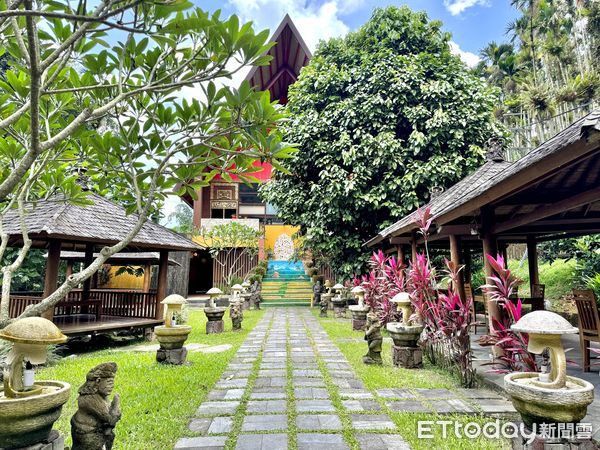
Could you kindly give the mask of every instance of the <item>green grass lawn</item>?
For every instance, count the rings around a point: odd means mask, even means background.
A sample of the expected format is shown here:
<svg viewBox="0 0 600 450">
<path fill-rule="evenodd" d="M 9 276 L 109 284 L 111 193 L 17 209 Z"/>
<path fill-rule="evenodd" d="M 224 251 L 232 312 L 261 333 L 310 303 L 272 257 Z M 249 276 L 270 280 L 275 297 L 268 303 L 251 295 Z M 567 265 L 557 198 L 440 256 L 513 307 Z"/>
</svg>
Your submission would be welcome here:
<svg viewBox="0 0 600 450">
<path fill-rule="evenodd" d="M 368 389 L 397 388 L 443 388 L 454 389 L 460 387 L 456 378 L 449 374 L 426 363 L 423 369 L 410 370 L 393 367 L 391 357 L 391 340 L 384 340 L 382 354 L 384 366 L 375 366 L 365 365 L 362 361 L 362 357 L 367 351 L 367 346 L 363 338 L 365 333 L 358 331 L 352 331 L 349 319 L 319 318 L 320 323 L 351 364 L 358 376 Z M 449 433 L 445 439 L 442 435 L 441 428 L 433 427 L 434 439 L 418 439 L 417 434 L 417 421 L 422 420 L 432 421 L 439 420 L 455 420 L 465 424 L 471 422 L 476 422 L 481 426 L 485 423 L 493 420 L 476 414 L 468 415 L 454 415 L 416 414 L 390 411 L 381 400 L 381 405 L 398 427 L 404 439 L 410 444 L 413 449 L 492 449 L 511 448 L 508 442 L 503 440 L 490 440 L 483 438 L 473 440 L 455 438 L 453 432 Z M 318 310 L 312 311 L 318 318 Z"/>
<path fill-rule="evenodd" d="M 155 362 L 155 353 L 104 350 L 62 359 L 56 365 L 41 370 L 38 379 L 54 379 L 69 382 L 72 386 L 71 397 L 55 427 L 64 434 L 70 446 L 70 419 L 76 409 L 77 390 L 84 381 L 86 373 L 93 367 L 102 362 L 114 361 L 119 366 L 115 382 L 115 392 L 120 394 L 123 416 L 116 429 L 115 449 L 171 449 L 178 438 L 186 434 L 188 421 L 223 372 L 241 344 L 265 311 L 244 311 L 243 331 L 231 332 L 231 321 L 226 313 L 224 334 L 205 335 L 206 316 L 202 311 L 191 311 L 187 322 L 194 328 L 187 342 L 211 345 L 231 344 L 232 348 L 222 353 L 188 353 L 189 366 L 164 366 Z"/>
</svg>

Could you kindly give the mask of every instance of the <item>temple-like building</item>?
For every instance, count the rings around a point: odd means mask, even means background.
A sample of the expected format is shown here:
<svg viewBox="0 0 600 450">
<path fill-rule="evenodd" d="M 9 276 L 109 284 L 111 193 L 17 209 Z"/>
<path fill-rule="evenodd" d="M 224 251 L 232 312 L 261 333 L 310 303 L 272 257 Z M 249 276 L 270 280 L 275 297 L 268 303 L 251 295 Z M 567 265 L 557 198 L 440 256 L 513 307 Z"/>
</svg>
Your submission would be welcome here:
<svg viewBox="0 0 600 450">
<path fill-rule="evenodd" d="M 277 217 L 277 211 L 270 205 L 262 202 L 258 195 L 259 182 L 250 186 L 240 182 L 233 176 L 233 182 L 227 182 L 218 176 L 206 187 L 200 188 L 197 201 L 188 196 L 182 198 L 193 210 L 193 223 L 195 228 L 210 228 L 215 225 L 237 220 L 256 229 L 264 230 L 264 237 L 259 244 L 260 255 L 274 251 L 277 241 L 292 242 L 286 236 L 291 237 L 297 228 L 283 225 Z M 270 65 L 253 67 L 246 77 L 251 86 L 258 90 L 269 90 L 272 100 L 278 100 L 280 104 L 286 105 L 289 86 L 296 81 L 302 68 L 307 65 L 311 57 L 310 51 L 290 17 L 286 15 L 269 41 L 277 43 L 266 53 L 272 57 Z M 213 261 L 208 253 L 200 251 L 195 253 L 190 263 L 190 294 L 204 292 L 213 285 L 221 284 L 220 265 Z M 272 166 L 268 163 L 261 163 L 257 161 L 255 165 L 263 169 L 252 174 L 262 183 L 268 181 L 271 177 Z M 249 269 L 257 263 L 253 258 L 244 258 L 237 263 L 247 265 Z"/>
</svg>

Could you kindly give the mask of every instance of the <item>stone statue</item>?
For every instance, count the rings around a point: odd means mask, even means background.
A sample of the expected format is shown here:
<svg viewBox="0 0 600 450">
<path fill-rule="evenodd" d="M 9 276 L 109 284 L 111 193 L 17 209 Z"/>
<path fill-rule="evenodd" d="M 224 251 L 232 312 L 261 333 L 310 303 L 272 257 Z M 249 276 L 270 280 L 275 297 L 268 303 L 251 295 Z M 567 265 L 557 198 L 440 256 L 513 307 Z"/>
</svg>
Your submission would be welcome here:
<svg viewBox="0 0 600 450">
<path fill-rule="evenodd" d="M 381 357 L 382 345 L 381 323 L 375 312 L 371 310 L 367 315 L 367 320 L 365 338 L 368 344 L 368 353 L 363 358 L 363 362 L 366 364 L 382 364 L 383 362 Z"/>
<path fill-rule="evenodd" d="M 261 297 L 260 296 L 260 285 L 258 281 L 254 281 L 254 282 L 250 289 L 251 295 L 250 300 L 251 304 L 254 304 L 255 309 L 259 310 L 260 308 Z"/>
<path fill-rule="evenodd" d="M 242 301 L 238 299 L 231 302 L 230 307 L 230 315 L 232 322 L 232 328 L 235 332 L 241 330 L 241 324 L 243 320 L 243 316 Z"/>
<path fill-rule="evenodd" d="M 322 287 L 320 280 L 319 280 L 314 284 L 313 289 L 313 297 L 314 295 L 313 303 L 314 305 L 318 305 L 320 306 L 321 299 Z"/>
<path fill-rule="evenodd" d="M 326 296 L 320 295 L 320 303 L 319 301 L 320 309 L 320 317 L 327 317 L 327 312 L 329 305 L 329 296 Z"/>
<path fill-rule="evenodd" d="M 72 450 L 111 450 L 115 436 L 114 429 L 121 416 L 120 399 L 117 393 L 110 403 L 108 399 L 113 390 L 114 380 L 117 369 L 116 363 L 111 362 L 100 364 L 89 371 L 86 377 L 86 382 L 79 388 L 78 408 L 71 420 L 71 430 L 73 443 Z"/>
</svg>

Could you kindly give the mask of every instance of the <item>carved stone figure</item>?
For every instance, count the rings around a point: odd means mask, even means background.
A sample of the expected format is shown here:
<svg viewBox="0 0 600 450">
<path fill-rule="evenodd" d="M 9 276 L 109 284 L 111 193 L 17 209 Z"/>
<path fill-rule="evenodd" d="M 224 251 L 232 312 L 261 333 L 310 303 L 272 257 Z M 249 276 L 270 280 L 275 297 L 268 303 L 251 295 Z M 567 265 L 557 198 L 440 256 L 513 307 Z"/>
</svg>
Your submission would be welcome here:
<svg viewBox="0 0 600 450">
<path fill-rule="evenodd" d="M 383 362 L 381 357 L 382 345 L 381 323 L 375 312 L 372 311 L 367 314 L 367 322 L 365 335 L 365 339 L 368 344 L 368 353 L 363 358 L 363 362 L 366 364 L 382 364 Z"/>
<path fill-rule="evenodd" d="M 329 307 L 329 297 L 327 296 L 320 295 L 320 304 L 319 302 L 320 308 L 320 317 L 327 317 L 327 311 Z"/>
<path fill-rule="evenodd" d="M 230 317 L 232 321 L 232 329 L 235 331 L 241 330 L 241 326 L 243 319 L 243 314 L 242 301 L 236 300 L 230 303 Z"/>
<path fill-rule="evenodd" d="M 110 402 L 108 398 L 114 389 L 114 379 L 117 369 L 116 363 L 111 362 L 100 364 L 89 371 L 86 377 L 86 381 L 79 390 L 78 409 L 71 420 L 71 430 L 73 443 L 72 450 L 111 450 L 115 436 L 114 429 L 121 416 L 120 399 L 117 393 Z"/>
<path fill-rule="evenodd" d="M 323 290 L 320 280 L 319 280 L 314 284 L 313 289 L 313 297 L 314 295 L 313 304 L 315 305 L 319 305 L 320 307 L 321 298 L 321 294 Z"/>
<path fill-rule="evenodd" d="M 251 304 L 254 304 L 254 308 L 258 310 L 260 309 L 261 296 L 260 295 L 260 285 L 258 281 L 255 281 L 250 289 L 251 295 L 250 300 Z"/>
</svg>

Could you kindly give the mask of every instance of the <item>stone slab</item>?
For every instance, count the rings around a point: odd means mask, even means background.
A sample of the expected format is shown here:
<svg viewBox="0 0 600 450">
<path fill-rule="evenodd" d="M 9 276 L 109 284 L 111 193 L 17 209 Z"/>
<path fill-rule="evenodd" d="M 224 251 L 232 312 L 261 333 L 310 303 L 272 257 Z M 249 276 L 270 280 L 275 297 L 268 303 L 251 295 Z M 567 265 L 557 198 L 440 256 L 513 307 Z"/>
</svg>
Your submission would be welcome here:
<svg viewBox="0 0 600 450">
<path fill-rule="evenodd" d="M 299 414 L 296 418 L 296 424 L 299 429 L 320 431 L 325 430 L 342 430 L 342 424 L 340 419 L 337 415 L 331 414 Z"/>
<path fill-rule="evenodd" d="M 343 406 L 348 410 L 353 412 L 374 411 L 380 411 L 381 407 L 377 401 L 373 400 L 357 400 L 353 399 L 351 400 L 342 400 Z"/>
<path fill-rule="evenodd" d="M 416 397 L 414 393 L 407 389 L 391 388 L 384 389 L 380 389 L 376 390 L 377 396 L 387 399 L 397 398 L 400 399 L 415 399 Z"/>
<path fill-rule="evenodd" d="M 288 448 L 288 438 L 287 434 L 279 433 L 281 434 L 240 434 L 237 441 L 236 450 L 283 450 Z"/>
<path fill-rule="evenodd" d="M 487 399 L 506 400 L 505 398 L 498 394 L 490 390 L 486 389 L 469 389 L 461 388 L 456 391 L 463 396 L 469 399 Z"/>
<path fill-rule="evenodd" d="M 256 378 L 254 386 L 257 387 L 282 387 L 287 385 L 287 379 L 284 377 L 265 377 L 261 378 Z"/>
<path fill-rule="evenodd" d="M 372 393 L 364 389 L 339 389 L 339 394 L 342 399 L 373 399 Z"/>
<path fill-rule="evenodd" d="M 329 394 L 326 388 L 297 387 L 294 390 L 294 395 L 296 399 L 329 399 Z"/>
<path fill-rule="evenodd" d="M 183 438 L 179 439 L 175 445 L 174 450 L 197 450 L 201 449 L 206 450 L 219 450 L 224 449 L 227 436 L 206 436 L 204 437 L 193 437 Z"/>
<path fill-rule="evenodd" d="M 284 387 L 275 388 L 265 387 L 267 388 L 255 387 L 250 395 L 250 400 L 273 399 L 283 399 L 287 398 L 287 394 Z"/>
<path fill-rule="evenodd" d="M 240 404 L 240 401 L 209 401 L 202 403 L 195 413 L 198 415 L 208 415 L 212 416 L 221 415 L 233 415 Z"/>
<path fill-rule="evenodd" d="M 430 400 L 429 403 L 435 412 L 439 414 L 466 413 L 471 413 L 475 412 L 475 409 L 463 401 L 456 399 L 449 399 L 447 400 Z"/>
<path fill-rule="evenodd" d="M 431 412 L 431 409 L 424 405 L 424 404 L 417 400 L 406 399 L 406 400 L 387 401 L 386 405 L 393 411 L 414 413 Z"/>
<path fill-rule="evenodd" d="M 428 399 L 446 399 L 457 398 L 456 394 L 449 390 L 444 388 L 434 388 L 430 389 L 424 388 L 417 388 L 412 390 L 418 395 Z"/>
<path fill-rule="evenodd" d="M 235 379 L 226 379 L 218 381 L 215 385 L 215 389 L 223 389 L 244 388 L 247 386 L 248 380 L 247 378 L 239 378 Z"/>
<path fill-rule="evenodd" d="M 344 440 L 341 434 L 308 433 L 298 433 L 297 438 L 297 446 L 298 450 L 313 450 L 325 447 L 329 450 L 349 450 L 350 448 Z"/>
<path fill-rule="evenodd" d="M 244 395 L 245 389 L 214 389 L 208 393 L 207 400 L 241 400 L 242 396 Z"/>
<path fill-rule="evenodd" d="M 330 400 L 296 400 L 296 408 L 298 412 L 332 412 L 336 410 Z"/>
<path fill-rule="evenodd" d="M 320 378 L 297 377 L 293 377 L 293 382 L 294 386 L 303 387 L 325 387 L 324 379 Z"/>
<path fill-rule="evenodd" d="M 287 415 L 283 414 L 278 414 L 274 415 L 247 415 L 243 421 L 241 431 L 264 431 L 287 430 L 288 426 L 287 419 Z"/>
<path fill-rule="evenodd" d="M 483 400 L 479 400 L 472 403 L 475 405 L 485 414 L 513 414 L 517 412 L 511 402 L 507 400 L 485 399 Z"/>
<path fill-rule="evenodd" d="M 374 415 L 352 414 L 350 417 L 352 425 L 355 430 L 379 430 L 394 429 L 395 425 L 387 415 L 382 414 Z"/>
<path fill-rule="evenodd" d="M 287 402 L 284 400 L 249 400 L 247 407 L 247 411 L 251 413 L 262 413 L 266 414 L 275 413 L 282 413 L 286 412 L 287 408 Z"/>
<path fill-rule="evenodd" d="M 410 446 L 403 439 L 400 435 L 396 434 L 357 434 L 356 438 L 359 444 L 359 448 L 362 450 L 410 450 Z"/>
</svg>

